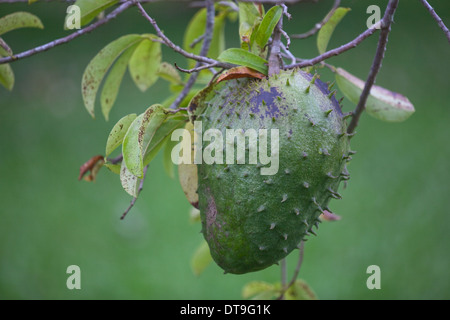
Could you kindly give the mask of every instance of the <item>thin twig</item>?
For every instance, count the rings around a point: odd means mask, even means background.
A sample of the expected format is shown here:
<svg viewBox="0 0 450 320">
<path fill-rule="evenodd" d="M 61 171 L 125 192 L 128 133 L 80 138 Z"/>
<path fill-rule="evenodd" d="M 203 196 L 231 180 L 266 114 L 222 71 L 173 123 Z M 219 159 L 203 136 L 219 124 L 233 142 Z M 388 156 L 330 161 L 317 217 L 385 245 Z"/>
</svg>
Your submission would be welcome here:
<svg viewBox="0 0 450 320">
<path fill-rule="evenodd" d="M 335 0 L 335 1 L 332 8 L 329 12 L 324 18 L 323 20 L 316 24 L 315 25 L 312 29 L 306 32 L 301 34 L 291 35 L 291 38 L 296 39 L 304 39 L 309 37 L 313 35 L 319 31 L 329 20 L 332 16 L 338 7 L 339 7 L 341 0 Z"/>
<path fill-rule="evenodd" d="M 293 55 L 283 43 L 281 43 L 282 55 L 291 60 L 291 63 L 294 64 L 297 62 L 297 58 Z"/>
<path fill-rule="evenodd" d="M 261 3 L 278 4 L 284 3 L 287 4 L 294 4 L 300 2 L 305 2 L 305 0 L 238 0 L 241 2 L 248 2 Z"/>
<path fill-rule="evenodd" d="M 167 113 L 174 114 L 175 114 L 181 111 L 186 111 L 186 112 L 190 109 L 187 107 L 184 108 L 172 109 L 167 110 Z"/>
<path fill-rule="evenodd" d="M 191 2 L 191 0 L 139 0 L 140 3 L 144 3 L 161 2 L 166 2 L 170 1 L 177 2 Z M 59 2 L 71 4 L 76 2 L 76 0 L 39 0 L 39 2 Z M 18 3 L 29 2 L 29 0 L 0 0 L 0 4 L 3 3 Z M 121 1 L 117 2 L 121 4 L 129 1 L 130 0 L 120 0 Z"/>
<path fill-rule="evenodd" d="M 363 90 L 356 108 L 353 114 L 352 119 L 347 130 L 349 134 L 353 133 L 358 123 L 360 117 L 365 108 L 365 105 L 371 89 L 374 83 L 375 83 L 376 77 L 381 67 L 385 52 L 388 40 L 388 36 L 391 30 L 391 26 L 393 19 L 394 14 L 398 5 L 398 0 L 390 0 L 387 7 L 383 18 L 381 21 L 381 31 L 375 56 L 373 61 L 372 66 L 367 79 Z"/>
<path fill-rule="evenodd" d="M 284 4 L 286 3 L 281 3 L 281 6 L 283 10 L 283 14 L 289 19 L 287 20 L 291 20 L 292 19 L 292 15 L 288 12 L 288 7 Z"/>
<path fill-rule="evenodd" d="M 125 211 L 120 218 L 122 221 L 131 209 L 132 209 L 136 202 L 137 198 L 137 197 L 133 197 L 128 208 Z M 142 191 L 146 173 L 148 168 L 148 165 L 144 167 L 143 172 L 143 177 L 140 182 L 139 188 L 137 193 L 138 197 L 140 193 Z"/>
<path fill-rule="evenodd" d="M 280 31 L 286 40 L 286 48 L 289 49 L 291 42 L 290 38 L 286 31 L 285 32 L 282 28 Z"/>
<path fill-rule="evenodd" d="M 370 36 L 378 30 L 374 26 L 364 31 L 353 40 L 337 48 L 328 51 L 314 58 L 306 60 L 302 60 L 301 62 L 294 64 L 289 65 L 284 68 L 285 69 L 301 68 L 305 67 L 312 66 L 325 60 L 331 57 L 339 55 L 346 51 L 354 48 L 364 40 Z"/>
<path fill-rule="evenodd" d="M 192 49 L 199 43 L 204 39 L 204 34 L 200 36 L 192 41 L 192 43 L 188 46 Z"/>
<path fill-rule="evenodd" d="M 301 241 L 299 247 L 299 256 L 296 268 L 292 277 L 290 281 L 287 285 L 284 285 L 281 293 L 277 300 L 283 300 L 284 298 L 284 296 L 288 289 L 294 284 L 297 279 L 298 275 L 300 271 L 303 260 L 304 252 L 304 241 Z"/>
<path fill-rule="evenodd" d="M 262 4 L 266 3 L 267 4 L 279 5 L 284 3 L 287 4 L 295 4 L 301 2 L 315 2 L 318 0 L 238 0 L 241 2 L 250 2 Z M 192 1 L 191 6 L 192 7 L 205 7 L 205 1 Z"/>
<path fill-rule="evenodd" d="M 127 9 L 133 5 L 132 1 L 127 1 L 122 4 L 117 8 L 110 13 L 104 18 L 92 24 L 69 35 L 65 37 L 55 40 L 43 45 L 34 48 L 20 53 L 9 57 L 0 58 L 0 64 L 2 64 L 16 61 L 20 59 L 25 58 L 50 49 L 56 46 L 67 43 L 71 41 L 80 36 L 90 32 L 99 27 L 105 24 Z"/>
<path fill-rule="evenodd" d="M 206 69 L 212 68 L 217 66 L 217 64 L 209 64 L 197 67 L 190 69 L 186 69 L 179 67 L 175 62 L 175 67 L 180 71 L 186 73 L 192 73 L 200 71 Z"/>
<path fill-rule="evenodd" d="M 148 20 L 155 30 L 157 34 L 164 42 L 164 44 L 176 52 L 186 57 L 186 58 L 209 64 L 217 63 L 217 66 L 227 69 L 234 67 L 235 65 L 227 63 L 217 61 L 213 59 L 204 56 L 196 55 L 192 53 L 187 52 L 177 45 L 172 42 L 162 31 L 159 27 L 155 20 L 151 17 L 148 14 L 143 8 L 141 4 L 135 0 L 134 2 L 143 16 Z"/>
<path fill-rule="evenodd" d="M 205 57 L 207 56 L 212 40 L 214 27 L 215 13 L 214 0 L 206 0 L 206 25 L 203 40 L 202 47 L 200 51 L 200 56 Z M 188 94 L 194 84 L 197 80 L 199 72 L 194 72 L 189 78 L 181 93 L 177 97 L 173 103 L 171 104 L 170 109 L 176 109 L 183 100 Z M 201 67 L 203 63 L 198 60 L 194 69 Z M 211 63 L 213 64 L 218 65 L 218 63 Z"/>
<path fill-rule="evenodd" d="M 450 44 L 450 32 L 448 28 L 446 26 L 443 21 L 437 14 L 432 6 L 425 0 L 420 0 L 425 7 L 430 12 L 431 16 L 435 19 L 439 26 L 444 32 Z"/>
<path fill-rule="evenodd" d="M 120 155 L 114 158 L 109 158 L 107 159 L 109 163 L 114 164 L 119 164 L 117 163 L 122 162 L 123 158 L 123 156 L 121 153 Z"/>
</svg>

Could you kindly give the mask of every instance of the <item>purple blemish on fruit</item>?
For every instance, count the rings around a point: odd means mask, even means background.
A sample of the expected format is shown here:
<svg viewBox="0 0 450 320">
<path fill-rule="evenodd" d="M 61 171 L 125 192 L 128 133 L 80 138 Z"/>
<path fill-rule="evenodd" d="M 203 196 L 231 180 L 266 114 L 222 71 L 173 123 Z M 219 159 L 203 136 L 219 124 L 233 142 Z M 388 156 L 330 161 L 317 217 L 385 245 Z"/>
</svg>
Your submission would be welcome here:
<svg viewBox="0 0 450 320">
<path fill-rule="evenodd" d="M 250 102 L 252 106 L 250 109 L 252 113 L 259 114 L 261 119 L 268 118 L 279 118 L 282 114 L 280 107 L 279 101 L 278 97 L 282 97 L 275 87 L 271 87 L 269 91 L 262 91 L 257 95 L 252 97 Z"/>
</svg>

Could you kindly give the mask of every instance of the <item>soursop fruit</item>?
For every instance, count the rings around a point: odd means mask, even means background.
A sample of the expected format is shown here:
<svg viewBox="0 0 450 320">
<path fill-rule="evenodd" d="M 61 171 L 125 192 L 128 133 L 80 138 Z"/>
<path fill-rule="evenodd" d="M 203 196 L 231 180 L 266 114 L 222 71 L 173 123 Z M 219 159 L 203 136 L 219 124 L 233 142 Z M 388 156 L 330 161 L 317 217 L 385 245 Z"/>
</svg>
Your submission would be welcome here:
<svg viewBox="0 0 450 320">
<path fill-rule="evenodd" d="M 227 273 L 241 274 L 261 270 L 274 264 L 294 250 L 307 235 L 314 233 L 313 226 L 318 226 L 319 216 L 327 207 L 331 198 L 339 198 L 338 187 L 341 181 L 349 178 L 346 163 L 350 157 L 349 138 L 346 132 L 346 124 L 339 104 L 326 85 L 314 76 L 299 70 L 285 71 L 265 79 L 234 79 L 211 85 L 199 93 L 191 102 L 189 108 L 192 122 L 201 121 L 203 134 L 209 129 L 218 129 L 224 138 L 228 136 L 226 131 L 244 135 L 253 129 L 258 133 L 256 139 L 246 139 L 245 152 L 245 164 L 238 164 L 238 160 L 242 163 L 242 152 L 239 157 L 237 144 L 233 153 L 235 163 L 227 163 L 227 145 L 223 143 L 223 163 L 208 164 L 204 162 L 198 165 L 198 206 L 201 212 L 202 232 L 208 244 L 214 261 Z M 251 143 L 261 145 L 267 137 L 267 156 L 278 157 L 278 167 L 268 171 L 269 164 L 261 160 L 261 151 L 258 147 L 257 163 L 251 163 Z M 213 142 L 203 141 L 202 147 L 204 151 Z M 275 145 L 277 136 L 269 134 L 278 130 L 278 151 Z M 259 134 L 267 130 L 267 136 Z"/>
</svg>

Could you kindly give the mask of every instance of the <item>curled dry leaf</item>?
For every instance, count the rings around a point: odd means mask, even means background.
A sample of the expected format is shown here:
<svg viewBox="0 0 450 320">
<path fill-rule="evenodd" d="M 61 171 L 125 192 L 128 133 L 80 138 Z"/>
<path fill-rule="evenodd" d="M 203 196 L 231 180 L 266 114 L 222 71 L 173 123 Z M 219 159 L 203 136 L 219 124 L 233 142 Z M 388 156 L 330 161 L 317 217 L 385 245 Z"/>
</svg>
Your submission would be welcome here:
<svg viewBox="0 0 450 320">
<path fill-rule="evenodd" d="M 415 111 L 414 107 L 407 97 L 400 94 L 375 85 L 371 89 L 366 104 L 366 112 L 373 117 L 388 122 L 400 122 L 405 120 L 411 116 Z M 365 82 L 341 68 L 336 68 L 336 82 L 344 95 L 351 101 L 357 105 L 365 85 Z"/>
<path fill-rule="evenodd" d="M 98 155 L 91 158 L 80 167 L 80 173 L 78 179 L 79 180 L 81 180 L 86 173 L 90 171 L 90 174 L 84 178 L 87 181 L 95 181 L 96 176 L 99 170 L 104 163 L 104 158 L 102 155 Z"/>
<path fill-rule="evenodd" d="M 198 202 L 199 200 L 197 191 L 198 185 L 198 176 L 197 165 L 193 163 L 193 151 L 191 154 L 191 164 L 186 164 L 182 163 L 178 165 L 178 169 L 180 184 L 185 194 L 187 199 L 193 207 L 198 208 Z M 192 151 L 194 147 L 193 143 L 194 139 L 194 127 L 192 123 L 188 122 L 185 127 L 191 134 L 191 145 Z M 189 149 L 189 146 L 184 146 L 183 150 Z M 183 140 L 181 143 L 183 144 L 188 143 L 187 141 Z"/>
<path fill-rule="evenodd" d="M 245 78 L 243 77 L 262 79 L 266 77 L 264 74 L 250 68 L 244 66 L 240 66 L 238 67 L 232 68 L 225 72 L 221 75 L 218 78 L 216 82 L 218 83 L 222 81 L 239 78 Z"/>
</svg>

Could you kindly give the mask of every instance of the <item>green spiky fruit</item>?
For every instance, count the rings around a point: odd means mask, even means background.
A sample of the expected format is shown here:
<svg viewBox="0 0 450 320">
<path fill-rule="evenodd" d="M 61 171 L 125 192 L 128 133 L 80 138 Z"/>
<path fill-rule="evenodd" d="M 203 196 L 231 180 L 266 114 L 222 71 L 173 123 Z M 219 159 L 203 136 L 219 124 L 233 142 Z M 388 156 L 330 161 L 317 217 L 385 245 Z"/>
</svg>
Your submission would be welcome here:
<svg viewBox="0 0 450 320">
<path fill-rule="evenodd" d="M 240 274 L 260 270 L 272 265 L 289 254 L 308 235 L 314 232 L 311 227 L 318 224 L 320 215 L 327 207 L 331 198 L 341 198 L 337 191 L 340 181 L 348 179 L 346 163 L 349 158 L 349 137 L 345 134 L 346 126 L 340 106 L 325 84 L 311 75 L 295 69 L 261 80 L 249 79 L 231 80 L 212 85 L 201 92 L 190 103 L 191 120 L 202 121 L 203 133 L 209 129 L 219 129 L 225 138 L 228 130 L 240 130 L 244 133 L 253 128 L 257 132 L 261 129 L 278 129 L 279 141 L 279 164 L 277 172 L 271 175 L 263 175 L 259 149 L 258 164 L 250 164 L 248 140 L 244 164 L 226 164 L 226 147 L 224 143 L 223 164 L 209 164 L 203 163 L 198 165 L 198 192 L 203 234 L 209 245 L 211 254 L 216 263 L 228 273 Z M 203 151 L 212 142 L 203 141 Z M 258 135 L 257 142 L 259 147 L 262 138 Z M 272 135 L 268 132 L 268 146 Z"/>
</svg>

